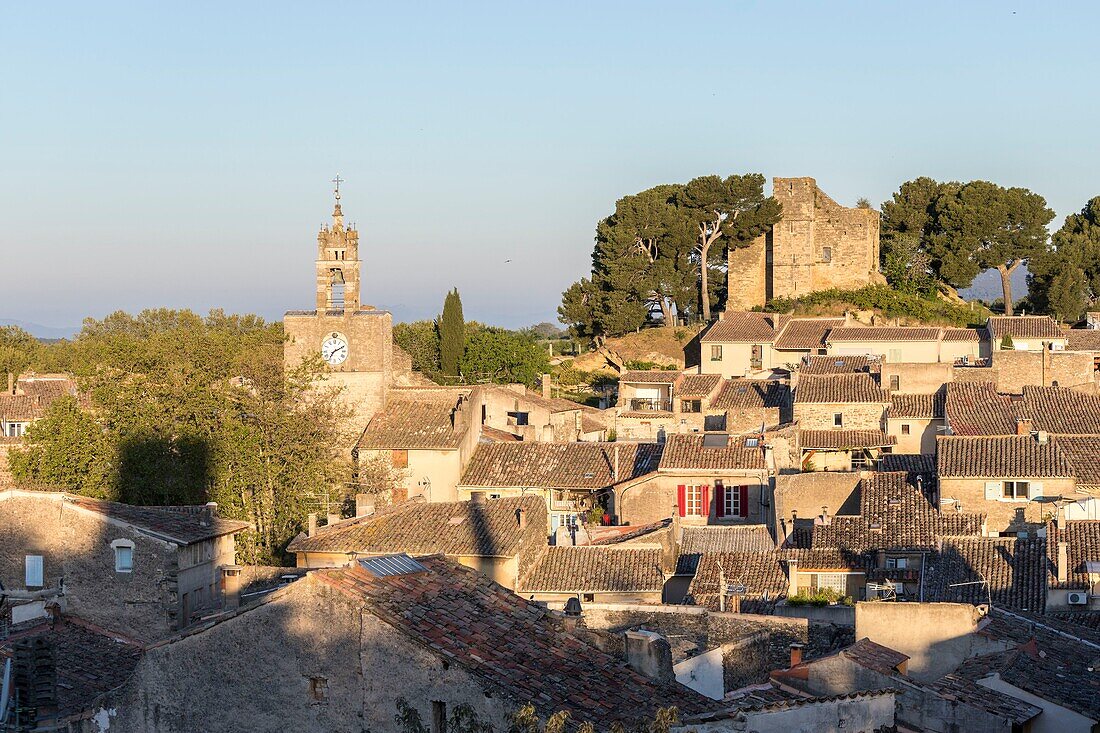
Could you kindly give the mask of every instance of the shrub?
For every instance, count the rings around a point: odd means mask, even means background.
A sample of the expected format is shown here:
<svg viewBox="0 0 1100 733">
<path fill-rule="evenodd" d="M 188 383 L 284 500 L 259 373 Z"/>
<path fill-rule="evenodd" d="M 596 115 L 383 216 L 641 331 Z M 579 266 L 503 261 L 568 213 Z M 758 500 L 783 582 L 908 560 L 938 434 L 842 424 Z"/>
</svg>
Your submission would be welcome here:
<svg viewBox="0 0 1100 733">
<path fill-rule="evenodd" d="M 984 308 L 978 309 L 943 300 L 933 295 L 900 292 L 884 285 L 872 285 L 860 289 L 852 290 L 831 289 L 810 293 L 797 299 L 777 298 L 770 301 L 760 310 L 779 313 L 804 312 L 823 306 L 834 306 L 834 312 L 844 309 L 877 310 L 890 318 L 899 318 L 928 323 L 941 323 L 956 326 L 976 325 L 983 322 L 988 313 Z"/>
<path fill-rule="evenodd" d="M 815 591 L 803 590 L 792 596 L 787 597 L 786 602 L 788 606 L 803 606 L 808 605 L 816 607 L 823 607 L 834 604 L 852 606 L 854 601 L 851 596 L 841 594 L 831 589 L 823 588 Z"/>
</svg>

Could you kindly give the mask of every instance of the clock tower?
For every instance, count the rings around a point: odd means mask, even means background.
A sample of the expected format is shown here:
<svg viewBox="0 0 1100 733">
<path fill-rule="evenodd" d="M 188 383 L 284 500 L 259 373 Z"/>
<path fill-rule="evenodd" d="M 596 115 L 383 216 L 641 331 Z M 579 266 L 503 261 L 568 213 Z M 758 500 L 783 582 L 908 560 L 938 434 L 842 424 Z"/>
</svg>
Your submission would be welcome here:
<svg viewBox="0 0 1100 733">
<path fill-rule="evenodd" d="M 284 368 L 288 370 L 298 367 L 305 360 L 320 355 L 329 373 L 326 385 L 344 387 L 344 394 L 353 408 L 357 419 L 367 419 L 384 405 L 386 392 L 393 379 L 392 315 L 360 302 L 360 275 L 359 236 L 353 225 L 345 225 L 340 200 L 339 184 L 343 181 L 337 175 L 332 223 L 322 226 L 317 241 L 315 310 L 289 311 L 284 315 L 284 330 L 287 337 L 284 347 Z"/>
</svg>

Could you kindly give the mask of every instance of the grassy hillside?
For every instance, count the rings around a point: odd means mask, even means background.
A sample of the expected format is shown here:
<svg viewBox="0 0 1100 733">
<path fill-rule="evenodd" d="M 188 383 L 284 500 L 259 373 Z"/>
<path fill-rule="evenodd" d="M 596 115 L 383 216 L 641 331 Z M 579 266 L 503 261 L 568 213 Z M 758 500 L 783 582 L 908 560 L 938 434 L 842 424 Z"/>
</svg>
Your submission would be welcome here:
<svg viewBox="0 0 1100 733">
<path fill-rule="evenodd" d="M 764 310 L 771 312 L 808 316 L 842 315 L 845 311 L 860 311 L 871 312 L 889 319 L 896 319 L 903 325 L 917 325 L 921 324 L 959 327 L 984 324 L 990 313 L 986 307 L 976 302 L 965 303 L 949 300 L 943 297 L 930 297 L 901 293 L 883 285 L 875 285 L 856 290 L 844 290 L 834 289 L 816 292 L 796 299 L 776 299 L 768 303 Z"/>
</svg>

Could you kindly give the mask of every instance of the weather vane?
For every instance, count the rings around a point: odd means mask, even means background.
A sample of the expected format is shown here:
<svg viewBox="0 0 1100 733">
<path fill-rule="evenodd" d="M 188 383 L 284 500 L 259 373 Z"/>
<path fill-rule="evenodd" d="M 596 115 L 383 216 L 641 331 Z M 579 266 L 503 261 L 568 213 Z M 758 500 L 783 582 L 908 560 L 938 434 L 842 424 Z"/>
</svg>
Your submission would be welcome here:
<svg viewBox="0 0 1100 733">
<path fill-rule="evenodd" d="M 338 174 L 332 181 L 335 185 L 334 193 L 336 201 L 339 201 L 341 197 L 340 194 L 340 183 L 345 182 Z"/>
</svg>

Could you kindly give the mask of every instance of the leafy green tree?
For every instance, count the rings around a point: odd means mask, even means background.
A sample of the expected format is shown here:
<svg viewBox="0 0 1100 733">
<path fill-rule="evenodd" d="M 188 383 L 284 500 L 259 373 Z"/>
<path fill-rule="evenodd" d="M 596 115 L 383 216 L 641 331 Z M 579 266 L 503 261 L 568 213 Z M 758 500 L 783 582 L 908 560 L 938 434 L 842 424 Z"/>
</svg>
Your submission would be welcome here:
<svg viewBox="0 0 1100 733">
<path fill-rule="evenodd" d="M 461 361 L 462 374 L 471 382 L 521 383 L 533 387 L 537 385 L 542 374 L 549 372 L 549 361 L 547 353 L 534 339 L 520 333 L 492 327 L 486 327 L 468 337 L 465 353 Z"/>
<path fill-rule="evenodd" d="M 432 321 L 418 321 L 414 322 L 395 324 L 393 328 L 393 340 L 399 346 L 411 357 L 413 368 L 429 377 L 438 374 L 441 368 L 440 359 L 440 339 L 436 323 Z"/>
<path fill-rule="evenodd" d="M 856 203 L 856 208 L 865 209 L 871 209 L 872 205 L 869 199 L 865 197 L 860 197 Z"/>
<path fill-rule="evenodd" d="M 1100 196 L 1090 200 L 1079 213 L 1068 216 L 1063 225 L 1052 237 L 1052 246 L 1045 251 L 1031 258 L 1028 265 L 1030 298 L 1037 309 L 1050 313 L 1063 321 L 1077 321 L 1100 296 Z"/>
<path fill-rule="evenodd" d="M 881 237 L 885 243 L 900 235 L 914 235 L 918 237 L 923 248 L 927 248 L 936 229 L 936 212 L 935 205 L 940 196 L 950 196 L 961 184 L 954 182 L 940 183 L 928 177 L 919 177 L 913 180 L 902 183 L 898 191 L 893 194 L 891 199 L 881 204 Z"/>
<path fill-rule="evenodd" d="M 882 245 L 883 253 L 882 271 L 888 282 L 896 291 L 909 294 L 929 295 L 935 292 L 936 284 L 931 268 L 931 258 L 922 247 L 920 236 L 913 233 L 903 233 L 884 241 Z"/>
<path fill-rule="evenodd" d="M 111 439 L 105 434 L 102 426 L 88 413 L 82 410 L 74 397 L 66 396 L 53 401 L 42 417 L 28 428 L 25 440 L 36 449 L 12 451 L 9 456 L 10 469 L 17 484 L 27 487 L 62 490 L 98 498 L 113 498 L 113 467 L 116 451 Z"/>
<path fill-rule="evenodd" d="M 13 326 L 0 326 L 0 378 L 5 378 L 6 374 L 10 373 L 17 376 L 24 372 L 30 364 L 34 362 L 44 347 L 34 336 L 19 327 Z"/>
<path fill-rule="evenodd" d="M 997 269 L 1001 279 L 1006 315 L 1013 315 L 1013 304 L 1010 276 L 1019 266 L 1044 251 L 1048 235 L 1047 226 L 1054 216 L 1042 196 L 1022 188 L 1007 188 L 985 181 L 973 181 L 961 186 L 951 194 L 938 196 L 934 204 L 935 230 L 931 238 L 930 254 L 937 264 L 940 277 L 955 287 L 966 287 L 983 269 Z"/>
<path fill-rule="evenodd" d="M 443 373 L 448 376 L 458 376 L 459 365 L 465 345 L 465 328 L 460 297 L 456 288 L 447 294 L 438 327 L 440 344 L 440 364 Z"/>
<path fill-rule="evenodd" d="M 698 264 L 700 312 L 704 321 L 710 321 L 712 293 L 709 277 L 711 268 L 722 268 L 726 248 L 745 246 L 779 220 L 782 206 L 772 197 L 765 197 L 763 192 L 764 176 L 760 174 L 730 175 L 724 179 L 716 175 L 698 177 L 686 184 L 676 198 L 677 204 L 684 213 L 695 234 L 695 256 Z"/>
</svg>

